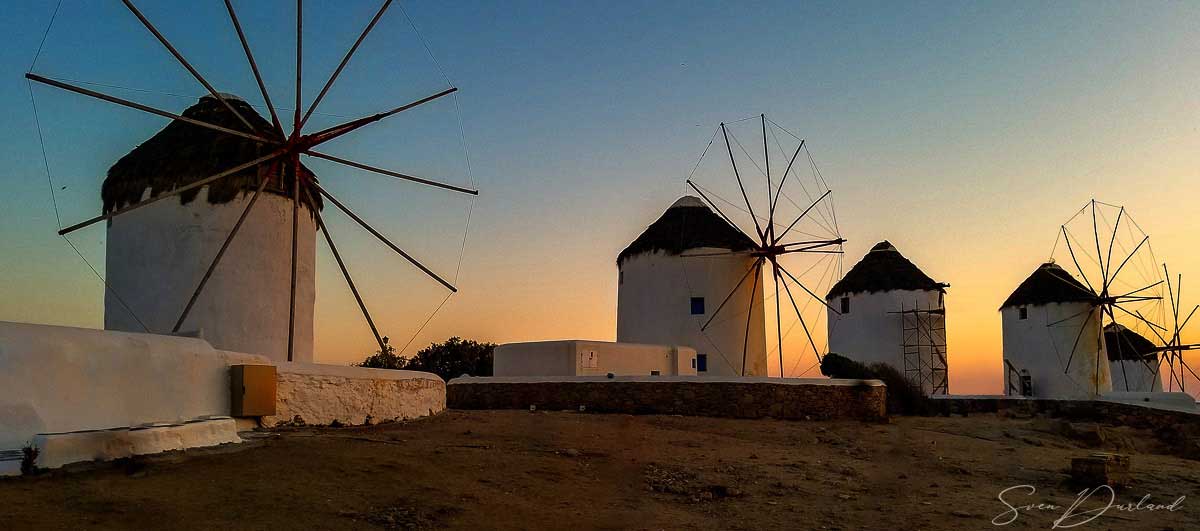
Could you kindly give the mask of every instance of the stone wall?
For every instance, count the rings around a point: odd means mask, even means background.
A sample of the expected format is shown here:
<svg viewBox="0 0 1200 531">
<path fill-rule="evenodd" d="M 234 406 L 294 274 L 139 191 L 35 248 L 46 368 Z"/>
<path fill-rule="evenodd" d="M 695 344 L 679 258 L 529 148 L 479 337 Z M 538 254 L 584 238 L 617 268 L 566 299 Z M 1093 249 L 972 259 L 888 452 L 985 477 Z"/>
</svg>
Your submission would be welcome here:
<svg viewBox="0 0 1200 531">
<path fill-rule="evenodd" d="M 313 364 L 279 363 L 277 367 L 276 416 L 262 417 L 261 424 L 266 427 L 289 424 L 312 425 L 328 425 L 336 423 L 356 425 L 406 420 L 440 413 L 446 409 L 446 384 L 435 374 L 412 371 L 388 370 Z"/>
<path fill-rule="evenodd" d="M 930 401 L 936 413 L 948 415 L 959 414 L 964 415 L 990 413 L 1023 418 L 1041 417 L 1111 426 L 1126 426 L 1150 431 L 1176 455 L 1187 458 L 1200 460 L 1200 411 L 1190 411 L 1119 402 L 1098 400 L 1064 400 L 1020 398 L 996 396 L 938 398 Z"/>
<path fill-rule="evenodd" d="M 447 387 L 447 405 L 456 409 L 518 409 L 579 410 L 582 406 L 587 412 L 645 414 L 670 414 L 737 418 L 828 419 L 842 418 L 872 420 L 886 418 L 886 387 L 877 380 L 730 378 L 660 377 L 490 378 L 465 377 L 451 380 Z"/>
</svg>

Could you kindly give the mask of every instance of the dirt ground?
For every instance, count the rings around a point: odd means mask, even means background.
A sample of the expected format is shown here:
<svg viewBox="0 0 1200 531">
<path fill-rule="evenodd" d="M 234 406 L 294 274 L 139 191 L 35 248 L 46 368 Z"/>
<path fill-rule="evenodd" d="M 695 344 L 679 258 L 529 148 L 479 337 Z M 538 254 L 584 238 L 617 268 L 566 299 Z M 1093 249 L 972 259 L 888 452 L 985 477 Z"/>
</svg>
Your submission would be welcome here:
<svg viewBox="0 0 1200 531">
<path fill-rule="evenodd" d="M 1117 506 L 1075 529 L 1200 529 L 1200 462 L 1167 456 L 1150 435 L 1123 428 L 1067 429 L 1059 421 L 982 416 L 943 418 L 896 418 L 887 423 L 749 420 L 514 411 L 450 411 L 436 417 L 409 423 L 355 428 L 303 428 L 265 434 L 237 447 L 174 454 L 0 481 L 0 529 L 278 529 L 828 529 L 989 529 L 1012 516 L 998 497 L 1003 489 L 1026 484 L 1004 496 L 1012 505 L 1053 504 L 1060 507 L 1025 510 L 1006 529 L 1049 529 L 1085 487 L 1068 482 L 1069 459 L 1105 448 L 1133 455 L 1134 481 L 1116 494 L 1116 504 L 1135 504 L 1147 494 L 1150 503 L 1169 504 L 1186 495 L 1173 509 L 1123 511 Z M 1106 490 L 1085 501 L 1076 513 L 1109 505 Z"/>
</svg>

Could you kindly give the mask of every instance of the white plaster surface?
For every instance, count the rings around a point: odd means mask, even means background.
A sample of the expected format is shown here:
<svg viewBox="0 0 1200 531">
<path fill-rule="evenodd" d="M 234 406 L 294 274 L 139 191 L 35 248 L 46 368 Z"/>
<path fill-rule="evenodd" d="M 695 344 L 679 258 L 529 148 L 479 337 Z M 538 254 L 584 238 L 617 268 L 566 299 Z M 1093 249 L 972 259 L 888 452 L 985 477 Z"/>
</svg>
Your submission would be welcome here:
<svg viewBox="0 0 1200 531">
<path fill-rule="evenodd" d="M 446 410 L 445 381 L 432 373 L 299 363 L 278 363 L 277 368 L 277 415 L 260 419 L 265 427 L 300 421 L 308 425 L 327 425 L 337 421 L 344 424 L 363 424 L 412 419 L 436 414 Z"/>
<path fill-rule="evenodd" d="M 696 375 L 695 361 L 696 351 L 688 347 L 581 340 L 560 340 L 502 344 L 495 348 L 493 373 L 497 376 L 569 376 L 604 375 L 611 373 L 618 375 L 650 375 L 652 371 L 659 371 L 661 375 Z"/>
<path fill-rule="evenodd" d="M 38 434 L 32 443 L 40 450 L 36 463 L 39 468 L 54 469 L 70 463 L 100 460 L 105 461 L 126 457 L 159 453 L 169 451 L 242 442 L 238 436 L 234 419 L 226 418 L 201 419 L 184 423 L 141 427 Z"/>
<path fill-rule="evenodd" d="M 925 309 L 940 308 L 942 292 L 936 291 L 913 290 L 893 290 L 881 292 L 860 292 L 846 295 L 850 300 L 850 312 L 842 314 L 826 309 L 829 343 L 829 351 L 865 364 L 878 363 L 889 364 L 903 373 L 905 369 L 904 356 L 904 334 L 901 315 L 894 312 L 916 308 Z M 945 327 L 945 315 L 928 315 L 929 319 L 941 320 L 940 326 Z M 827 302 L 840 311 L 840 296 Z M 926 360 L 932 358 L 929 347 L 923 347 L 922 354 Z M 933 389 L 928 385 L 924 385 L 924 391 L 929 394 Z M 929 339 L 923 339 L 922 343 L 929 345 Z M 947 352 L 943 351 L 942 355 L 948 358 Z"/>
<path fill-rule="evenodd" d="M 108 223 L 106 251 L 106 279 L 111 290 L 105 290 L 105 329 L 143 333 L 145 329 L 118 300 L 118 296 L 153 333 L 168 334 L 248 202 L 250 193 L 224 204 L 209 204 L 205 186 L 194 200 L 184 205 L 176 198 L 169 198 L 117 217 Z M 292 205 L 290 199 L 271 193 L 263 193 L 231 244 L 182 327 L 181 332 L 197 332 L 215 348 L 263 355 L 275 361 L 286 361 L 290 298 Z M 306 208 L 301 207 L 299 219 L 297 286 L 294 362 L 313 362 L 313 310 L 315 298 L 315 222 Z"/>
<path fill-rule="evenodd" d="M 1107 355 L 1101 338 L 1098 312 L 1088 313 L 1092 306 L 1086 302 L 1074 302 L 1027 306 L 1027 319 L 1019 319 L 1019 307 L 1008 307 L 1001 310 L 1002 322 L 1003 358 L 1013 364 L 1018 370 L 1028 370 L 1032 380 L 1033 398 L 1090 399 L 1114 390 Z M 1081 337 L 1073 357 L 1071 353 L 1077 337 Z M 1006 379 L 1009 371 L 1002 363 L 1001 368 Z"/>
<path fill-rule="evenodd" d="M 149 422 L 176 423 L 208 415 L 226 415 L 230 412 L 229 364 L 269 364 L 265 357 L 215 350 L 202 339 L 8 322 L 0 322 L 0 450 L 19 449 L 40 433 L 97 430 L 133 426 Z"/>
<path fill-rule="evenodd" d="M 1160 372 L 1158 359 L 1147 362 L 1135 360 L 1110 360 L 1110 373 L 1112 380 L 1112 390 L 1122 392 L 1135 392 L 1150 393 L 1162 391 L 1162 376 Z"/>
<path fill-rule="evenodd" d="M 743 351 L 747 327 L 746 310 L 751 307 L 752 291 L 754 303 L 750 321 L 745 376 L 767 376 L 763 286 L 763 279 L 759 277 L 756 289 L 753 272 L 746 280 L 706 330 L 700 330 L 754 263 L 755 259 L 747 254 L 713 257 L 697 257 L 675 256 L 660 252 L 651 252 L 629 256 L 619 267 L 617 342 L 685 346 L 707 355 L 708 374 L 735 376 L 742 374 Z M 704 297 L 706 314 L 691 315 L 690 297 Z M 685 255 L 728 252 L 728 249 L 699 248 L 686 250 Z"/>
</svg>

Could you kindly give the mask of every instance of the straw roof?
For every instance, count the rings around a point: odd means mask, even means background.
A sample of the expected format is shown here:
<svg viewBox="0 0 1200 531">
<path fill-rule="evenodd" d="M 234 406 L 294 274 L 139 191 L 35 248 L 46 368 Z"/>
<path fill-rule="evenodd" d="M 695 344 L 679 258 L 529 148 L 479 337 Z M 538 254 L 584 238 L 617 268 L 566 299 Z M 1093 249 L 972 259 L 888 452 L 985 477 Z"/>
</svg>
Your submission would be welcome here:
<svg viewBox="0 0 1200 531">
<path fill-rule="evenodd" d="M 1118 323 L 1110 323 L 1104 327 L 1104 339 L 1109 361 L 1128 360 L 1143 360 L 1152 361 L 1157 358 L 1156 345 L 1148 339 L 1134 331 Z"/>
<path fill-rule="evenodd" d="M 677 256 L 687 250 L 702 248 L 716 248 L 740 251 L 756 248 L 755 242 L 720 217 L 710 209 L 699 199 L 693 196 L 684 196 L 669 207 L 660 218 L 653 223 L 636 239 L 618 255 L 617 262 L 620 266 L 627 258 L 644 253 L 661 252 Z"/>
<path fill-rule="evenodd" d="M 1096 300 L 1096 294 L 1077 280 L 1069 273 L 1053 262 L 1047 262 L 1038 267 L 1028 278 L 1023 281 L 1009 297 L 1005 300 L 1000 309 L 1016 306 L 1031 305 L 1043 305 L 1053 303 L 1088 302 Z"/>
<path fill-rule="evenodd" d="M 101 190 L 105 213 L 142 200 L 147 189 L 152 197 L 216 174 L 270 153 L 275 148 L 251 140 L 180 121 L 175 120 L 117 161 L 108 171 Z M 215 204 L 226 203 L 257 188 L 262 178 L 280 173 L 279 165 L 263 164 L 223 178 L 208 185 L 207 202 Z M 183 112 L 182 116 L 231 129 L 245 131 L 245 125 L 213 96 L 205 96 Z M 243 100 L 228 95 L 227 101 L 255 127 L 253 133 L 268 138 L 278 137 L 272 125 Z M 264 191 L 291 197 L 291 171 L 286 169 L 284 182 L 269 182 Z M 195 199 L 202 187 L 180 194 L 181 203 L 186 204 Z M 314 190 L 309 190 L 320 208 L 321 200 Z M 313 173 L 301 165 L 303 174 L 312 177 Z"/>
<path fill-rule="evenodd" d="M 882 292 L 895 290 L 936 291 L 944 293 L 946 285 L 933 280 L 899 252 L 890 242 L 885 240 L 877 244 L 840 280 L 834 285 L 826 296 L 827 301 L 844 294 Z"/>
</svg>

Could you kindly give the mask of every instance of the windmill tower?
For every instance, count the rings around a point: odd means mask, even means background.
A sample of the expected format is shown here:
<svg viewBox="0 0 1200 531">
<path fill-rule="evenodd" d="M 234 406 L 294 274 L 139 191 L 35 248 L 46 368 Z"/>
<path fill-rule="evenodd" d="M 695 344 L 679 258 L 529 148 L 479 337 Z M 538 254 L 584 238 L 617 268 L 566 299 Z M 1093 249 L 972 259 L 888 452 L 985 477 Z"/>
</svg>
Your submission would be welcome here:
<svg viewBox="0 0 1200 531">
<path fill-rule="evenodd" d="M 1092 199 L 1061 225 L 1049 260 L 1032 273 L 1001 306 L 1004 334 L 1006 393 L 1053 398 L 1094 398 L 1111 391 L 1126 392 L 1161 389 L 1158 359 L 1154 352 L 1176 352 L 1169 346 L 1177 341 L 1162 338 L 1166 316 L 1164 290 L 1172 285 L 1160 273 L 1148 236 L 1123 207 Z M 1150 351 L 1145 338 L 1142 334 L 1156 334 L 1167 346 Z M 1134 363 L 1144 366 L 1131 373 Z M 1172 308 L 1179 302 L 1171 297 Z M 1118 380 L 1114 371 L 1123 371 Z"/>
<path fill-rule="evenodd" d="M 742 252 L 754 248 L 753 241 L 720 218 L 697 197 L 684 195 L 618 255 L 618 307 L 617 340 L 623 342 L 690 346 L 697 350 L 697 368 L 700 375 L 745 376 L 766 376 L 767 368 L 762 278 L 739 283 L 758 259 Z M 755 308 L 748 321 L 732 319 L 701 331 L 703 325 L 722 298 L 732 293 L 729 303 L 734 307 Z M 722 254 L 701 260 L 691 256 L 711 253 Z M 746 352 L 744 367 L 740 354 Z"/>
<path fill-rule="evenodd" d="M 1110 367 L 1109 371 L 1113 381 L 1113 390 L 1127 390 L 1133 392 L 1161 392 L 1163 388 L 1158 361 L 1160 349 L 1149 339 L 1119 323 L 1110 323 L 1104 327 L 1103 336 Z"/>
<path fill-rule="evenodd" d="M 1013 291 L 1001 306 L 1003 353 L 1006 394 L 1031 396 L 1041 398 L 1066 398 L 1087 399 L 1112 389 L 1109 364 L 1103 343 L 1099 341 L 1101 326 L 1099 315 L 1094 309 L 1095 294 L 1057 264 L 1048 262 L 1041 265 Z M 1071 326 L 1059 326 L 1069 322 Z"/>
<path fill-rule="evenodd" d="M 805 313 L 826 303 L 813 292 L 840 272 L 841 245 L 846 241 L 839 234 L 830 191 L 802 139 L 761 115 L 720 124 L 685 183 L 696 196 L 681 197 L 618 256 L 618 341 L 687 345 L 697 351 L 698 374 L 747 376 L 800 375 L 816 368 L 824 351 L 813 337 L 814 315 Z M 762 151 L 752 155 L 738 139 L 738 127 L 761 143 Z M 805 334 L 790 348 L 801 353 L 787 364 L 784 341 L 793 330 Z M 705 159 L 719 134 L 724 142 L 723 153 Z M 795 370 L 810 354 L 815 362 L 806 370 Z M 762 179 L 749 177 L 757 169 Z M 785 322 L 785 312 L 796 319 Z M 779 160 L 788 162 L 779 172 Z"/>
<path fill-rule="evenodd" d="M 130 0 L 123 0 L 123 6 L 208 94 L 180 114 L 84 87 L 80 83 L 28 72 L 24 76 L 32 82 L 172 120 L 167 126 L 111 166 L 101 188 L 101 214 L 58 230 L 62 236 L 107 221 L 105 324 L 107 329 L 159 333 L 197 333 L 218 348 L 265 355 L 277 361 L 312 361 L 316 234 L 320 232 L 381 351 L 388 349 L 322 217 L 322 204 L 330 204 L 380 244 L 451 294 L 458 290 L 451 282 L 404 249 L 319 184 L 302 160 L 323 159 L 340 171 L 349 168 L 456 194 L 477 195 L 478 190 L 357 162 L 328 152 L 328 143 L 457 92 L 446 79 L 447 88 L 408 102 L 380 105 L 377 112 L 348 119 L 325 128 L 305 127 L 354 55 L 394 2 L 384 0 L 311 101 L 304 102 L 304 1 L 295 2 L 294 98 L 287 128 L 276 109 L 231 0 L 223 3 L 229 19 L 227 39 L 237 39 L 270 117 L 270 122 L 242 99 L 219 92 Z M 343 178 L 339 171 L 329 170 L 326 179 Z"/>
<path fill-rule="evenodd" d="M 292 222 L 292 179 L 281 178 L 280 166 L 263 165 L 246 169 L 171 200 L 160 201 L 110 220 L 107 226 L 106 272 L 109 289 L 105 291 L 105 328 L 111 330 L 162 333 L 195 333 L 219 349 L 260 354 L 279 361 L 287 361 L 291 282 L 290 277 L 291 244 L 288 238 Z M 263 146 L 253 141 L 174 121 L 120 159 L 110 168 L 102 187 L 103 210 L 106 214 L 218 172 L 234 163 L 265 155 Z M 311 204 L 302 200 L 298 220 L 296 293 L 293 361 L 312 362 L 316 226 Z M 184 111 L 183 116 L 230 129 L 239 126 L 236 115 L 210 95 Z M 250 120 L 256 134 L 270 134 L 273 126 L 239 98 L 223 95 L 238 113 Z M 223 251 L 222 266 L 213 271 L 199 297 L 190 301 L 198 279 L 202 279 L 211 259 Z M 239 236 L 222 250 L 226 237 L 239 225 Z M 244 220 L 241 215 L 252 200 L 257 203 Z M 301 165 L 307 183 L 314 175 Z M 183 308 L 190 309 L 182 321 L 178 319 Z M 310 189 L 303 197 L 318 195 Z M 262 184 L 263 193 L 253 193 Z"/>
<path fill-rule="evenodd" d="M 945 284 L 932 279 L 906 258 L 887 240 L 875 245 L 827 294 L 829 351 L 865 364 L 885 363 L 904 373 L 909 382 L 928 394 L 946 394 L 948 390 L 948 371 L 946 341 Z"/>
</svg>

